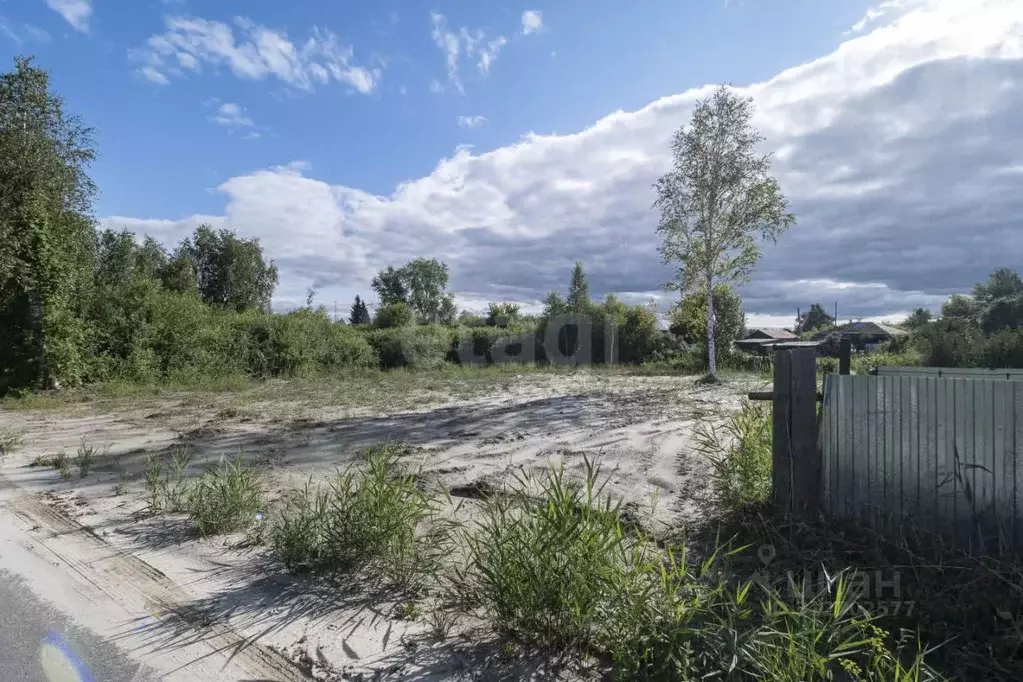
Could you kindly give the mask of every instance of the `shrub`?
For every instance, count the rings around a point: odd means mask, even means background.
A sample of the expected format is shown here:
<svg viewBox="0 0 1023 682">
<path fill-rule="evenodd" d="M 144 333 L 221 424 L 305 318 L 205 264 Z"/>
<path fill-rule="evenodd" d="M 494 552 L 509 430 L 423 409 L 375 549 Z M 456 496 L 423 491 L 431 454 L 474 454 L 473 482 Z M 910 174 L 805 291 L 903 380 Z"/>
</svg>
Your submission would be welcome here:
<svg viewBox="0 0 1023 682">
<path fill-rule="evenodd" d="M 418 488 L 418 473 L 399 464 L 400 449 L 392 444 L 367 449 L 360 466 L 339 471 L 326 490 L 307 487 L 304 491 L 291 497 L 271 530 L 270 541 L 278 557 L 290 570 L 343 569 L 371 568 L 390 584 L 417 592 L 435 574 L 452 548 L 448 525 L 438 517 L 439 501 Z"/>
<path fill-rule="evenodd" d="M 252 466 L 243 461 L 240 453 L 234 460 L 221 459 L 217 466 L 207 471 L 187 492 L 186 510 L 202 536 L 238 531 L 247 528 L 255 521 L 256 515 L 264 506 L 263 493 L 258 474 Z"/>
<path fill-rule="evenodd" d="M 415 323 L 415 316 L 411 307 L 406 303 L 400 301 L 380 306 L 377 310 L 373 322 L 374 326 L 381 329 L 385 329 L 408 326 Z"/>
<path fill-rule="evenodd" d="M 365 336 L 375 351 L 383 368 L 407 367 L 418 368 L 436 367 L 444 363 L 452 352 L 452 329 L 439 325 L 412 325 L 407 327 L 374 330 Z"/>
<path fill-rule="evenodd" d="M 770 411 L 766 406 L 744 400 L 739 411 L 732 414 L 722 427 L 702 421 L 697 428 L 697 450 L 706 455 L 714 468 L 713 483 L 715 491 L 726 509 L 737 510 L 746 506 L 765 502 L 770 498 L 772 481 L 772 424 Z"/>
</svg>

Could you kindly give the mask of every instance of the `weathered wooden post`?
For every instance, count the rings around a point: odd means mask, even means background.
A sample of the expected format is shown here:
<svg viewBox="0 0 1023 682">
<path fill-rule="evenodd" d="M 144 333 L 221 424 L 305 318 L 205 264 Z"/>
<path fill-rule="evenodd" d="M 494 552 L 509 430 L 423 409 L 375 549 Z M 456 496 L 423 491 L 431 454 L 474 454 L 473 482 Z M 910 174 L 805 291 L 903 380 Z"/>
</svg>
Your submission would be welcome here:
<svg viewBox="0 0 1023 682">
<path fill-rule="evenodd" d="M 773 467 L 773 494 L 775 502 L 788 512 L 814 515 L 819 511 L 821 458 L 818 448 L 818 427 L 816 415 L 816 348 L 797 348 L 776 351 L 774 362 L 772 463 Z"/>
<path fill-rule="evenodd" d="M 848 338 L 841 338 L 840 343 L 839 372 L 840 375 L 849 375 L 851 372 L 851 340 Z"/>
</svg>

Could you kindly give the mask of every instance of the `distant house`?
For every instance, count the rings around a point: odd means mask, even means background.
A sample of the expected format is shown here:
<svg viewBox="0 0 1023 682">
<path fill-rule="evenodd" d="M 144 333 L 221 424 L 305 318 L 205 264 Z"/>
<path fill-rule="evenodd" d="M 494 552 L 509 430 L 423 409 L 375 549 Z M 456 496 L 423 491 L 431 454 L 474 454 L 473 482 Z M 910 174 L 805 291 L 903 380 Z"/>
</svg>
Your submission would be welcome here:
<svg viewBox="0 0 1023 682">
<path fill-rule="evenodd" d="M 875 349 L 879 345 L 893 338 L 906 335 L 906 331 L 892 326 L 874 322 L 866 322 L 860 321 L 850 323 L 822 332 L 814 337 L 817 341 L 823 341 L 831 339 L 849 339 L 854 350 L 869 352 Z"/>
<path fill-rule="evenodd" d="M 757 353 L 765 353 L 775 345 L 781 343 L 798 341 L 798 336 L 788 330 L 765 328 L 753 328 L 748 330 L 744 338 L 733 343 L 737 349 Z"/>
</svg>

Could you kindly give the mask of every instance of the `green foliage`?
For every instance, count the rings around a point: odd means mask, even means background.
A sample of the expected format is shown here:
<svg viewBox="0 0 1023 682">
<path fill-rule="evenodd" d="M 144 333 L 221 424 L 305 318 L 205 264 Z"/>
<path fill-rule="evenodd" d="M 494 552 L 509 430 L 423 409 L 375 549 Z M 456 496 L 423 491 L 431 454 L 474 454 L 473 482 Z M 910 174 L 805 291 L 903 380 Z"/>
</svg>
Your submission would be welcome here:
<svg viewBox="0 0 1023 682">
<path fill-rule="evenodd" d="M 492 303 L 488 304 L 488 312 L 484 322 L 486 326 L 506 328 L 515 324 L 520 319 L 521 314 L 519 305 L 514 303 Z"/>
<path fill-rule="evenodd" d="M 240 453 L 234 460 L 221 459 L 216 467 L 210 469 L 192 485 L 187 494 L 185 506 L 190 519 L 195 523 L 200 535 L 205 536 L 245 530 L 256 521 L 256 514 L 266 506 L 258 473 L 252 466 L 244 461 Z"/>
<path fill-rule="evenodd" d="M 377 309 L 373 324 L 376 328 L 387 329 L 401 327 L 413 324 L 415 323 L 414 314 L 408 303 L 401 301 L 381 304 Z"/>
<path fill-rule="evenodd" d="M 0 428 L 0 460 L 7 455 L 12 455 L 19 448 L 23 441 L 23 435 L 21 432 L 11 428 Z"/>
<path fill-rule="evenodd" d="M 588 284 L 581 263 L 577 262 L 574 265 L 570 284 L 569 293 L 566 300 L 567 307 L 567 311 L 573 314 L 580 315 L 588 313 L 592 304 L 589 295 Z"/>
<path fill-rule="evenodd" d="M 957 322 L 963 325 L 979 325 L 981 311 L 977 301 L 965 295 L 957 294 L 947 299 L 942 307 L 940 319 L 945 322 Z"/>
<path fill-rule="evenodd" d="M 145 475 L 145 487 L 148 510 L 153 513 L 185 511 L 189 487 L 187 475 L 192 456 L 186 446 L 176 446 L 165 456 L 150 456 L 147 460 Z"/>
<path fill-rule="evenodd" d="M 416 322 L 424 324 L 438 323 L 447 324 L 453 323 L 457 314 L 451 295 L 446 293 L 449 276 L 447 265 L 436 259 L 417 258 L 396 270 L 392 265 L 378 273 L 372 281 L 372 286 L 380 300 L 381 308 L 400 303 L 407 304 Z"/>
<path fill-rule="evenodd" d="M 371 317 L 364 301 L 357 295 L 351 308 L 351 312 L 349 318 L 350 325 L 366 325 L 371 323 Z"/>
<path fill-rule="evenodd" d="M 188 260 L 196 274 L 198 292 L 203 301 L 213 306 L 236 311 L 255 310 L 269 311 L 271 298 L 278 281 L 278 270 L 272 261 L 266 263 L 258 239 L 239 238 L 233 231 L 226 229 L 215 230 L 206 224 L 197 227 L 192 237 L 183 241 L 175 256 Z"/>
<path fill-rule="evenodd" d="M 707 456 L 714 469 L 713 486 L 722 504 L 729 510 L 739 510 L 747 506 L 764 503 L 769 499 L 772 487 L 772 424 L 770 410 L 762 404 L 755 404 L 745 400 L 738 412 L 733 413 L 722 427 L 708 422 L 701 422 L 697 428 L 697 450 Z"/>
<path fill-rule="evenodd" d="M 376 352 L 380 365 L 384 368 L 408 367 L 417 368 L 425 368 L 436 367 L 444 363 L 451 355 L 454 333 L 452 329 L 441 325 L 409 325 L 400 327 L 374 330 L 366 334 L 366 338 Z"/>
<path fill-rule="evenodd" d="M 821 304 L 813 303 L 808 311 L 804 313 L 796 320 L 796 328 L 801 333 L 818 331 L 832 327 L 836 323 L 835 318 L 828 314 Z"/>
<path fill-rule="evenodd" d="M 923 308 L 916 308 L 907 318 L 902 324 L 902 328 L 912 331 L 920 328 L 931 322 L 933 318 L 933 314 L 930 310 Z"/>
<path fill-rule="evenodd" d="M 390 584 L 414 591 L 421 589 L 428 579 L 435 575 L 453 547 L 450 527 L 439 515 L 439 500 L 419 489 L 417 472 L 400 463 L 402 448 L 388 444 L 365 450 L 360 466 L 338 471 L 326 490 L 307 487 L 289 498 L 270 530 L 270 543 L 283 563 L 292 571 L 305 570 L 372 568 Z"/>
<path fill-rule="evenodd" d="M 657 230 L 662 238 L 661 253 L 665 261 L 678 267 L 678 279 L 669 287 L 690 292 L 701 289 L 712 296 L 718 283 L 740 283 L 748 280 L 761 255 L 757 237 L 773 241 L 795 222 L 777 183 L 769 174 L 771 158 L 758 152 L 763 138 L 752 125 L 754 110 L 752 98 L 741 98 L 725 85 L 709 98 L 697 103 L 688 128 L 684 126 L 675 133 L 672 145 L 673 167 L 657 181 L 655 206 L 662 212 Z M 707 330 L 709 373 L 713 376 L 716 366 L 715 340 L 709 320 Z"/>
<path fill-rule="evenodd" d="M 714 291 L 715 337 L 715 345 L 719 358 L 728 353 L 733 342 L 740 336 L 745 325 L 745 318 L 740 297 L 731 286 L 724 284 L 717 284 Z M 670 330 L 689 345 L 701 344 L 704 351 L 704 362 L 706 362 L 707 310 L 705 290 L 699 290 L 685 296 L 670 311 Z"/>
<path fill-rule="evenodd" d="M 13 71 L 0 75 L 0 394 L 22 387 L 43 387 L 51 375 L 70 386 L 84 381 L 88 356 L 84 351 L 87 332 L 82 310 L 90 295 L 95 241 L 91 212 L 95 188 L 86 171 L 96 154 L 91 132 L 77 117 L 66 114 L 62 100 L 50 91 L 48 73 L 34 66 L 30 59 L 17 58 Z"/>
<path fill-rule="evenodd" d="M 567 314 L 569 311 L 568 305 L 563 297 L 557 291 L 550 291 L 544 299 L 544 304 L 543 311 L 541 315 L 542 319 L 547 320 Z"/>
</svg>

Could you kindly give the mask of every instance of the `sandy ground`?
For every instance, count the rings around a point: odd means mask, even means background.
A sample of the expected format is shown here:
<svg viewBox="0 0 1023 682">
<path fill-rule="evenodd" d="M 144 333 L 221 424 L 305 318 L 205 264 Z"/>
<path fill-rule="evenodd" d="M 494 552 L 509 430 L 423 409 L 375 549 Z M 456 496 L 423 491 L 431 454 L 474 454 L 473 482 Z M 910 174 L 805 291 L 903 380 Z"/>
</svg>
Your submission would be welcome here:
<svg viewBox="0 0 1023 682">
<path fill-rule="evenodd" d="M 0 412 L 0 428 L 13 428 L 25 435 L 23 445 L 0 465 L 0 568 L 29 574 L 36 590 L 103 636 L 119 641 L 133 657 L 173 679 L 207 680 L 378 679 L 525 679 L 557 676 L 556 671 L 531 668 L 484 635 L 469 629 L 439 642 L 425 621 L 404 622 L 386 598 L 367 594 L 354 578 L 324 582 L 290 577 L 259 548 L 247 547 L 237 538 L 196 539 L 187 520 L 173 516 L 152 518 L 143 514 L 142 477 L 147 457 L 186 443 L 194 454 L 191 471 L 200 474 L 204 464 L 239 453 L 259 464 L 269 489 L 277 492 L 329 474 L 357 456 L 361 447 L 389 440 L 416 446 L 409 457 L 422 467 L 423 484 L 469 499 L 484 484 L 498 484 L 516 470 L 562 463 L 570 473 L 582 471 L 584 455 L 597 460 L 609 479 L 609 493 L 623 497 L 631 515 L 655 534 L 672 533 L 702 519 L 713 505 L 705 460 L 692 450 L 695 425 L 718 420 L 737 407 L 744 393 L 764 388 L 756 380 L 736 380 L 714 387 L 698 386 L 692 378 L 605 376 L 579 374 L 511 377 L 469 397 L 438 402 L 436 391 L 413 410 L 397 399 L 394 409 L 324 406 L 306 395 L 256 401 L 224 395 L 194 399 L 184 396 L 54 412 Z M 72 458 L 83 441 L 97 449 L 97 460 L 86 477 L 64 480 L 50 468 L 31 465 L 36 458 L 64 451 Z"/>
</svg>

